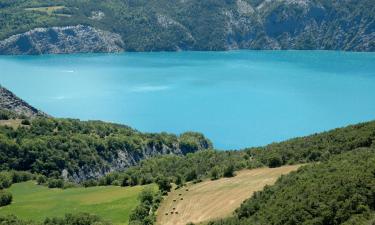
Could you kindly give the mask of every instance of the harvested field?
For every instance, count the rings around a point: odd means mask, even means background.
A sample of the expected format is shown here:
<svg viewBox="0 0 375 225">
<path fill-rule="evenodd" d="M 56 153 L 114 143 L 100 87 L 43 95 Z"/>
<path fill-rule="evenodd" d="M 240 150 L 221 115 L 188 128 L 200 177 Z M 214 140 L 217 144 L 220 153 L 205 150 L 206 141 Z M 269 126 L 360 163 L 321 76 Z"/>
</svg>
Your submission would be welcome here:
<svg viewBox="0 0 375 225">
<path fill-rule="evenodd" d="M 198 223 L 218 218 L 222 218 L 231 215 L 236 208 L 238 208 L 243 201 L 248 198 L 256 191 L 262 190 L 264 186 L 272 184 L 282 175 L 298 169 L 301 165 L 295 165 L 276 168 L 262 168 L 250 170 L 245 170 L 238 172 L 236 176 L 232 178 L 224 178 L 213 181 L 206 181 L 196 184 L 191 184 L 186 187 L 175 190 L 170 193 L 162 203 L 158 211 L 157 224 L 162 225 L 184 225 L 190 222 Z"/>
</svg>

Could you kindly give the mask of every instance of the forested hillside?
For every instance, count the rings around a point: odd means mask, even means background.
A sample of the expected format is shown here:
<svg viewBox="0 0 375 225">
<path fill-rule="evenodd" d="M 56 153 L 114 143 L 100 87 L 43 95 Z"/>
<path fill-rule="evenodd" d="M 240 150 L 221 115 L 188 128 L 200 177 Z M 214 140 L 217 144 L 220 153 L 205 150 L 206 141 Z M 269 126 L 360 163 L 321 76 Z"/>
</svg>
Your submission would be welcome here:
<svg viewBox="0 0 375 225">
<path fill-rule="evenodd" d="M 266 166 L 267 167 L 277 167 L 289 164 L 301 164 L 328 160 L 334 156 L 363 147 L 370 147 L 375 145 L 375 122 L 367 122 L 309 136 L 297 138 L 282 142 L 268 145 L 264 147 L 247 149 L 238 151 L 223 151 L 207 150 L 198 152 L 184 156 L 160 156 L 141 161 L 139 165 L 131 168 L 124 173 L 114 173 L 107 176 L 109 183 L 121 183 L 125 186 L 145 182 L 153 182 L 155 178 L 160 177 L 166 178 L 179 185 L 189 181 L 199 181 L 206 178 L 217 179 L 221 177 L 229 177 L 233 176 L 235 171 L 247 168 L 249 169 Z M 136 178 L 136 182 L 130 182 Z"/>
<path fill-rule="evenodd" d="M 143 159 L 162 154 L 172 154 L 181 155 L 212 147 L 210 142 L 202 134 L 190 132 L 178 136 L 166 133 L 156 134 L 142 133 L 126 126 L 96 121 L 85 122 L 71 119 L 57 119 L 42 117 L 31 119 L 18 120 L 8 116 L 9 120 L 1 120 L 2 123 L 13 122 L 16 126 L 0 125 L 0 170 L 16 170 L 29 171 L 51 177 L 69 179 L 78 182 L 91 178 L 98 178 L 111 171 L 120 171 L 136 164 Z M 1 111 L 0 114 L 8 115 Z"/>
<path fill-rule="evenodd" d="M 76 51 L 82 52 L 153 51 L 251 49 L 321 49 L 363 51 L 375 51 L 375 5 L 372 0 L 285 0 L 277 1 L 255 0 L 183 0 L 179 1 L 161 0 L 89 0 L 2 0 L 0 4 L 0 40 L 8 39 L 0 42 L 0 54 L 9 54 L 70 53 Z M 42 29 L 32 30 L 36 28 L 50 28 L 55 26 L 59 27 L 76 26 L 62 29 Z M 10 35 L 23 34 L 9 39 Z"/>
<path fill-rule="evenodd" d="M 262 191 L 255 193 L 252 198 L 244 202 L 240 208 L 235 211 L 235 217 L 225 220 L 209 223 L 211 225 L 247 225 L 251 224 L 264 225 L 319 224 L 371 225 L 375 223 L 374 211 L 375 209 L 375 148 L 362 148 L 351 152 L 339 155 L 325 162 L 310 165 L 302 167 L 298 171 L 282 177 L 277 181 L 275 185 L 267 187 Z"/>
</svg>

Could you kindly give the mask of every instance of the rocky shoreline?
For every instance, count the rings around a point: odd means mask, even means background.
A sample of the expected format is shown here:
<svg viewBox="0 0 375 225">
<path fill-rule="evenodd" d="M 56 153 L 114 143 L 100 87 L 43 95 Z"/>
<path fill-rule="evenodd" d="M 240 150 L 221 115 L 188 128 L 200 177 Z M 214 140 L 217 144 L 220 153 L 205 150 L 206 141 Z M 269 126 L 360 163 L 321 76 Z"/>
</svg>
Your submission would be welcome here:
<svg viewBox="0 0 375 225">
<path fill-rule="evenodd" d="M 120 35 L 113 33 L 97 29 L 89 26 L 78 25 L 76 26 L 44 28 L 37 28 L 21 34 L 14 35 L 0 42 L 0 54 L 7 55 L 28 55 L 51 54 L 89 53 L 114 53 L 123 51 L 124 44 Z"/>
</svg>

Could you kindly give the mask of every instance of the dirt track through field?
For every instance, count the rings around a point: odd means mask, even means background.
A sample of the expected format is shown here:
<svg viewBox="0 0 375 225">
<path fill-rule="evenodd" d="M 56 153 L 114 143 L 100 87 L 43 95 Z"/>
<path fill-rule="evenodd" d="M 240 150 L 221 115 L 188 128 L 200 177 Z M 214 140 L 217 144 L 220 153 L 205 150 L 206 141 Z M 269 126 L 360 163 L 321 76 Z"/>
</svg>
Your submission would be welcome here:
<svg viewBox="0 0 375 225">
<path fill-rule="evenodd" d="M 235 209 L 239 207 L 244 200 L 250 198 L 255 191 L 263 190 L 263 186 L 272 184 L 282 175 L 298 169 L 299 165 L 287 166 L 276 168 L 264 168 L 249 170 L 245 170 L 238 172 L 236 176 L 232 178 L 225 178 L 214 181 L 205 181 L 201 183 L 189 185 L 186 187 L 172 191 L 163 201 L 158 211 L 157 225 L 184 225 L 190 222 L 198 223 L 214 219 L 221 218 L 231 215 Z"/>
</svg>

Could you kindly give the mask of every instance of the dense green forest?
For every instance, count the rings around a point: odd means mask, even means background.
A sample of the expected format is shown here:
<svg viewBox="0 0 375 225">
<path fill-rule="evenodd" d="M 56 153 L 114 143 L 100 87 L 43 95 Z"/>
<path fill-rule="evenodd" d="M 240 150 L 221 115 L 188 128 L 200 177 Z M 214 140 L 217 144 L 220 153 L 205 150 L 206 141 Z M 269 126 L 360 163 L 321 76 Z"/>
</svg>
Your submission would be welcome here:
<svg viewBox="0 0 375 225">
<path fill-rule="evenodd" d="M 157 0 L 48 0 L 1 0 L 0 5 L 0 41 L 12 35 L 25 32 L 37 27 L 45 27 L 75 25 L 81 24 L 120 34 L 124 42 L 125 51 L 154 51 L 167 50 L 172 51 L 181 50 L 222 50 L 236 48 L 267 49 L 332 49 L 366 51 L 375 51 L 375 44 L 372 36 L 375 31 L 374 15 L 375 7 L 372 0 L 353 0 L 343 1 L 339 0 L 289 1 L 237 0 L 211 0 L 201 1 L 197 0 L 183 1 Z"/>
<path fill-rule="evenodd" d="M 237 151 L 221 151 L 209 150 L 201 151 L 183 156 L 160 156 L 141 161 L 139 165 L 131 168 L 123 173 L 112 173 L 101 179 L 99 184 L 110 183 L 121 184 L 124 186 L 149 183 L 153 182 L 158 177 L 165 177 L 178 185 L 182 184 L 189 181 L 199 181 L 206 178 L 216 179 L 221 177 L 228 176 L 234 171 L 246 168 L 250 169 L 264 166 L 273 167 L 278 167 L 283 165 L 307 163 L 321 161 L 325 161 L 336 155 L 362 147 L 369 147 L 375 145 L 375 122 L 367 122 L 309 136 L 293 139 L 283 142 L 271 144 L 264 147 L 253 148 Z"/>
<path fill-rule="evenodd" d="M 235 225 L 247 224 L 268 225 L 317 224 L 334 225 L 340 224 L 351 225 L 371 225 L 375 224 L 374 209 L 375 211 L 375 147 L 370 148 L 363 148 L 336 156 L 327 161 L 301 167 L 298 171 L 282 177 L 277 181 L 275 185 L 266 187 L 263 191 L 255 193 L 252 198 L 244 202 L 240 208 L 236 210 L 234 218 L 208 223 L 211 225 Z"/>
<path fill-rule="evenodd" d="M 188 132 L 178 136 L 165 133 L 156 134 L 139 132 L 126 126 L 96 121 L 83 121 L 68 119 L 57 119 L 41 117 L 30 120 L 25 120 L 16 128 L 9 126 L 0 126 L 0 170 L 10 170 L 29 171 L 36 174 L 40 174 L 52 178 L 63 178 L 78 182 L 90 178 L 97 178 L 112 170 L 121 170 L 134 165 L 141 159 L 161 154 L 185 154 L 212 147 L 210 141 L 198 133 Z"/>
</svg>

